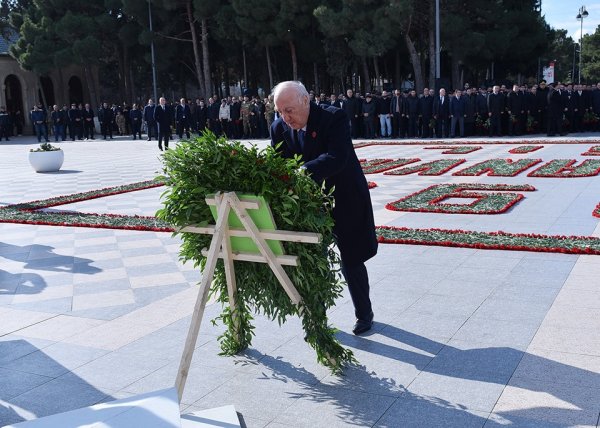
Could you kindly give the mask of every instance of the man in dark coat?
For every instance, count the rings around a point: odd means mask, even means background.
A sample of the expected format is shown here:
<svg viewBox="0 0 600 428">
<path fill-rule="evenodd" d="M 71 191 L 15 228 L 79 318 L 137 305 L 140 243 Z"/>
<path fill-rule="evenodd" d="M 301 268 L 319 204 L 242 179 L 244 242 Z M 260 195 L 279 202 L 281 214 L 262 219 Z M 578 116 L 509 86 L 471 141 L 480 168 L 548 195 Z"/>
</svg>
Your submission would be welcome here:
<svg viewBox="0 0 600 428">
<path fill-rule="evenodd" d="M 109 108 L 108 103 L 105 102 L 98 112 L 98 117 L 101 127 L 101 131 L 103 135 L 103 139 L 106 140 L 108 134 L 110 137 L 110 139 L 113 139 L 112 132 L 115 117 L 113 110 Z"/>
<path fill-rule="evenodd" d="M 76 138 L 80 140 L 83 139 L 83 131 L 82 110 L 78 109 L 76 104 L 74 102 L 68 112 L 69 121 L 71 125 L 70 130 L 70 137 L 73 142 Z"/>
<path fill-rule="evenodd" d="M 548 93 L 548 136 L 553 136 L 558 133 L 558 134 L 562 135 L 562 126 L 564 111 L 564 99 L 562 95 L 562 86 L 559 82 L 556 89 L 551 86 Z"/>
<path fill-rule="evenodd" d="M 541 131 L 543 132 L 547 131 L 548 127 L 548 99 L 549 89 L 545 80 L 541 80 L 538 88 L 536 92 L 536 114 L 535 116 L 538 122 Z"/>
<path fill-rule="evenodd" d="M 155 107 L 154 119 L 158 127 L 158 146 L 161 151 L 163 150 L 162 143 L 164 139 L 164 142 L 165 149 L 168 149 L 169 142 L 171 135 L 171 125 L 174 116 L 172 107 L 166 103 L 166 99 L 162 96 L 159 101 L 159 105 Z"/>
<path fill-rule="evenodd" d="M 189 106 L 187 103 L 185 98 L 181 98 L 179 103 L 176 107 L 175 111 L 176 131 L 180 140 L 182 138 L 184 131 L 188 140 L 190 137 L 190 131 L 191 111 Z"/>
<path fill-rule="evenodd" d="M 347 89 L 347 95 L 346 100 L 342 104 L 342 108 L 345 112 L 348 117 L 351 124 L 351 132 L 352 138 L 357 138 L 360 136 L 359 129 L 360 128 L 359 121 L 359 117 L 361 114 L 361 102 L 354 94 L 352 89 Z"/>
<path fill-rule="evenodd" d="M 352 145 L 351 132 L 348 118 L 344 111 L 333 107 L 322 108 L 309 102 L 308 92 L 300 82 L 287 81 L 279 84 L 273 91 L 275 104 L 281 116 L 272 124 L 271 131 L 272 146 L 284 142 L 278 149 L 283 157 L 290 158 L 297 154 L 301 155 L 306 170 L 317 183 L 324 182 L 327 188 L 334 188 L 335 207 L 333 213 L 335 223 L 334 231 L 342 262 L 342 272 L 347 282 L 354 306 L 357 320 L 352 332 L 359 334 L 366 332 L 372 327 L 373 315 L 369 293 L 369 286 L 367 270 L 364 263 L 377 253 L 377 245 L 372 207 L 367 183 Z"/>
<path fill-rule="evenodd" d="M 488 115 L 490 119 L 489 136 L 502 136 L 501 125 L 501 118 L 505 108 L 505 99 L 504 95 L 500 91 L 500 87 L 496 85 L 493 88 L 493 92 L 488 96 L 487 101 L 488 111 Z"/>
<path fill-rule="evenodd" d="M 454 95 L 450 100 L 450 107 L 451 128 L 450 137 L 455 139 L 456 135 L 456 126 L 458 123 L 459 127 L 460 137 L 464 137 L 464 122 L 466 115 L 466 98 L 463 96 L 461 91 L 457 89 Z"/>
<path fill-rule="evenodd" d="M 83 133 L 85 140 L 90 140 L 88 139 L 94 140 L 95 128 L 94 119 L 95 115 L 93 110 L 89 104 L 85 104 L 85 108 L 82 111 L 83 129 Z"/>
<path fill-rule="evenodd" d="M 509 115 L 508 122 L 508 134 L 512 136 L 521 135 L 522 131 L 524 128 L 522 121 L 526 119 L 526 115 L 524 115 L 526 107 L 524 95 L 521 92 L 518 85 L 513 85 L 513 90 L 506 96 L 506 107 Z"/>
<path fill-rule="evenodd" d="M 419 101 L 416 94 L 416 90 L 411 90 L 408 97 L 406 99 L 406 105 L 405 115 L 408 126 L 408 138 L 414 138 L 417 136 L 417 132 L 418 118 L 420 113 L 419 110 Z"/>
<path fill-rule="evenodd" d="M 449 118 L 450 114 L 449 103 L 449 99 L 444 88 L 441 88 L 438 96 L 433 105 L 433 114 L 436 121 L 436 138 L 447 138 L 449 135 Z"/>
<path fill-rule="evenodd" d="M 147 131 L 147 137 L 148 135 L 147 141 L 151 141 L 153 135 L 157 135 L 156 123 L 154 117 L 155 107 L 156 107 L 153 100 L 149 98 L 148 103 L 144 108 L 143 113 L 143 119 L 146 123 Z"/>
<path fill-rule="evenodd" d="M 433 113 L 433 101 L 434 97 L 429 94 L 429 89 L 425 88 L 423 92 L 423 96 L 419 98 L 419 107 L 420 129 L 420 134 L 421 138 L 431 138 L 433 130 L 430 126 Z"/>
</svg>

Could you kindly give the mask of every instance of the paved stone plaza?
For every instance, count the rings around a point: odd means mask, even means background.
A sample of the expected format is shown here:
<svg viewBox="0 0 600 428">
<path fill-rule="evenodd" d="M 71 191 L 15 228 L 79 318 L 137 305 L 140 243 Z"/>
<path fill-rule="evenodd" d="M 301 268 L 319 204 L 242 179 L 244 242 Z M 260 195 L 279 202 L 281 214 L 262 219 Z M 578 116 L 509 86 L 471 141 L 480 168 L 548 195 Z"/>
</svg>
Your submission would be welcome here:
<svg viewBox="0 0 600 428">
<path fill-rule="evenodd" d="M 347 369 L 344 377 L 333 376 L 316 362 L 314 351 L 304 341 L 300 321 L 294 318 L 281 327 L 259 315 L 252 347 L 238 357 L 220 357 L 217 337 L 223 329 L 208 322 L 221 311 L 217 303 L 207 308 L 181 407 L 189 412 L 233 403 L 247 427 L 563 427 L 600 427 L 600 256 L 382 244 L 378 255 L 368 263 L 376 322 L 372 332 L 362 337 L 352 336 L 353 308 L 347 292 L 329 316 L 342 343 L 353 350 L 361 365 Z M 0 224 L 0 426 L 173 386 L 200 278 L 199 271 L 178 261 L 179 241 L 167 233 L 33 225 Z M 498 177 L 456 177 L 450 172 L 437 176 L 368 174 L 378 186 L 371 191 L 377 225 L 569 235 L 600 236 L 600 219 L 591 215 L 600 200 L 600 176 L 572 178 Z M 0 206 L 153 179 L 161 169 L 157 143 L 124 139 L 59 143 L 66 155 L 60 173 L 34 174 L 27 161 L 27 152 L 38 143 L 31 136 L 0 143 Z M 537 188 L 506 213 L 494 215 L 450 214 L 389 211 L 385 204 L 439 183 L 481 183 L 530 184 Z M 372 146 L 357 149 L 358 158 L 419 158 L 425 161 L 447 157 L 466 158 L 465 166 L 493 158 L 581 159 L 592 144 L 553 144 L 552 139 L 538 137 L 542 149 L 525 155 L 511 155 L 506 152 L 517 145 L 485 145 L 475 153 L 442 156 L 439 150 L 424 150 L 422 145 Z M 164 188 L 159 187 L 47 209 L 102 213 L 154 215 Z M 577 140 L 594 139 L 598 135 L 585 135 Z"/>
</svg>

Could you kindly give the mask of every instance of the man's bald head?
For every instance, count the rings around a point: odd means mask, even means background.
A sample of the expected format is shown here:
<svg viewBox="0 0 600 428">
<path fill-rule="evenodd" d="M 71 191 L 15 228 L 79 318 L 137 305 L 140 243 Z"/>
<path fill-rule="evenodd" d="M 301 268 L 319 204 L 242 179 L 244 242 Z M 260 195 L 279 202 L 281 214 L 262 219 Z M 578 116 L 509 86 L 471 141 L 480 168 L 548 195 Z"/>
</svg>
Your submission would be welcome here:
<svg viewBox="0 0 600 428">
<path fill-rule="evenodd" d="M 308 92 L 302 83 L 297 81 L 286 81 L 278 84 L 273 90 L 274 101 L 276 108 L 282 117 L 285 123 L 293 129 L 300 129 L 306 126 L 310 110 L 310 102 Z"/>
</svg>

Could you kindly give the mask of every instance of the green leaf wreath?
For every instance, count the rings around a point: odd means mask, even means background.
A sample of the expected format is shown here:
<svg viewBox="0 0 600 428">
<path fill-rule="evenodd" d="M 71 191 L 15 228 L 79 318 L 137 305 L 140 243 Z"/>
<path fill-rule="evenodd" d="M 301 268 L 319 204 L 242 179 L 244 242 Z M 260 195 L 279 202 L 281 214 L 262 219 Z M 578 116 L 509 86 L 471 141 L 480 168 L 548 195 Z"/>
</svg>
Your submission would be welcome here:
<svg viewBox="0 0 600 428">
<path fill-rule="evenodd" d="M 300 306 L 294 305 L 268 266 L 262 263 L 235 261 L 237 289 L 235 315 L 230 308 L 223 260 L 218 261 L 210 291 L 223 306 L 222 314 L 212 322 L 222 321 L 228 328 L 219 338 L 223 355 L 233 355 L 248 347 L 254 334 L 252 323 L 252 313 L 262 313 L 281 324 L 291 315 L 301 315 L 306 340 L 316 351 L 318 362 L 328 367 L 334 372 L 340 372 L 344 365 L 355 361 L 351 351 L 341 346 L 335 337 L 336 330 L 328 325 L 326 312 L 341 294 L 343 288 L 339 272 L 339 257 L 333 248 L 333 197 L 302 171 L 300 158 L 284 159 L 271 147 L 262 150 L 214 136 L 210 131 L 195 139 L 180 142 L 176 148 L 164 153 L 164 180 L 168 189 L 163 194 L 164 207 L 156 213 L 159 218 L 177 226 L 215 224 L 205 199 L 206 195 L 230 191 L 264 196 L 269 203 L 278 229 L 319 233 L 322 237 L 321 244 L 310 244 L 283 242 L 286 254 L 298 256 L 299 266 L 283 266 L 302 298 Z M 179 233 L 183 240 L 180 256 L 182 260 L 192 261 L 203 270 L 206 260 L 200 250 L 209 247 L 212 236 L 192 233 Z"/>
</svg>

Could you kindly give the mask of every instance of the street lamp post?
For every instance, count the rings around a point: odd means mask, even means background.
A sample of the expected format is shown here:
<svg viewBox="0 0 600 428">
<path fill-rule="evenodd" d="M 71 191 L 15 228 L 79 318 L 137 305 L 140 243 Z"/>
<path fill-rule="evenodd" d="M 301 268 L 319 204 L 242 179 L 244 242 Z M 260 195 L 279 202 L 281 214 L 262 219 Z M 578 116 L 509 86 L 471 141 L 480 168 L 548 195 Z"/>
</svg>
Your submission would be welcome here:
<svg viewBox="0 0 600 428">
<path fill-rule="evenodd" d="M 581 6 L 578 14 L 576 17 L 577 20 L 580 20 L 581 26 L 580 31 L 579 56 L 579 63 L 578 80 L 578 84 L 581 84 L 581 75 L 582 57 L 582 53 L 583 19 L 587 17 L 588 17 L 589 14 L 586 9 L 585 6 Z"/>
<path fill-rule="evenodd" d="M 148 5 L 149 25 L 149 29 L 152 34 L 151 47 L 151 63 L 153 83 L 153 87 L 154 103 L 158 105 L 157 92 L 157 88 L 156 65 L 155 58 L 154 41 L 152 15 L 151 1 L 148 0 Z"/>
</svg>

